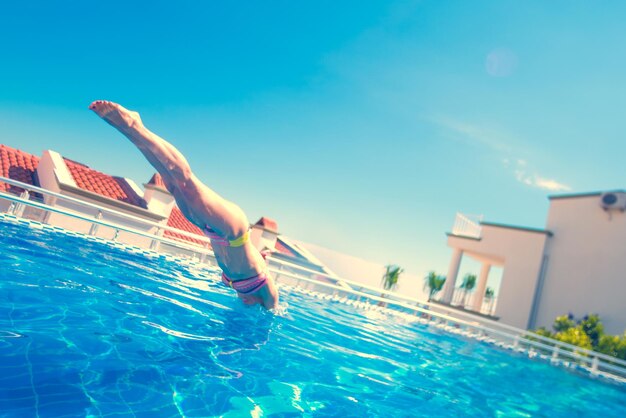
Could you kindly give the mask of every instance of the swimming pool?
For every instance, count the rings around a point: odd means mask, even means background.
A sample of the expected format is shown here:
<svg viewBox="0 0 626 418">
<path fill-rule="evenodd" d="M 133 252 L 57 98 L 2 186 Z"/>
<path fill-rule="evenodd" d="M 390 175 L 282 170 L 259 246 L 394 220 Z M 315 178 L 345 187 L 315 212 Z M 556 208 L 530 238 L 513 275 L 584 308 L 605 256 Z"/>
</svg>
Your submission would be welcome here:
<svg viewBox="0 0 626 418">
<path fill-rule="evenodd" d="M 626 416 L 626 390 L 621 386 L 603 383 L 469 339 L 453 336 L 415 321 L 316 298 L 293 289 L 281 293 L 286 312 L 276 317 L 257 308 L 246 308 L 226 288 L 218 284 L 218 272 L 202 266 L 179 263 L 159 257 L 135 254 L 81 238 L 0 222 L 0 417 L 147 416 L 151 417 L 334 416 L 349 417 L 486 416 Z"/>
</svg>

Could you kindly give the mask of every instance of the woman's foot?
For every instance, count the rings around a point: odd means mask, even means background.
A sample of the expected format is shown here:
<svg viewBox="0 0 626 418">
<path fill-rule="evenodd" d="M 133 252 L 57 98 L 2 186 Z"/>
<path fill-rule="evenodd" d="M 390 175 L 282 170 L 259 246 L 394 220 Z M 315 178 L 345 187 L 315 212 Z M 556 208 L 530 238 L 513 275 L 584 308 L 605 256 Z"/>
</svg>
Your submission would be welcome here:
<svg viewBox="0 0 626 418">
<path fill-rule="evenodd" d="M 88 107 L 104 120 L 119 130 L 124 132 L 132 128 L 137 128 L 143 126 L 140 116 L 137 112 L 131 111 L 116 103 L 108 101 L 96 100 Z"/>
</svg>

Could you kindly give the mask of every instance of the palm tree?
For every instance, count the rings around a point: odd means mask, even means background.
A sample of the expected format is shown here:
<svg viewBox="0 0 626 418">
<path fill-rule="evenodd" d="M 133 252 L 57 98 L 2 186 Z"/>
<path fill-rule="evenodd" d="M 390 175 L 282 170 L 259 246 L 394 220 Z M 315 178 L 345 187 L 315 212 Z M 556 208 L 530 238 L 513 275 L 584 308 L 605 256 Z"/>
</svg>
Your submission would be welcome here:
<svg viewBox="0 0 626 418">
<path fill-rule="evenodd" d="M 386 270 L 382 278 L 382 283 L 385 290 L 394 290 L 397 286 L 400 275 L 404 270 L 400 266 L 394 265 L 385 266 Z"/>
<path fill-rule="evenodd" d="M 428 301 L 430 302 L 435 294 L 442 290 L 446 279 L 444 276 L 438 275 L 433 271 L 432 271 L 424 278 L 425 282 L 424 288 L 429 288 L 429 294 Z"/>
<path fill-rule="evenodd" d="M 468 294 L 472 292 L 475 287 L 477 279 L 477 276 L 474 274 L 466 274 L 460 287 L 464 291 L 463 302 L 462 306 L 465 307 Z"/>
<path fill-rule="evenodd" d="M 490 287 L 487 287 L 485 292 L 485 296 L 484 296 L 488 301 L 489 302 L 488 309 L 488 313 L 491 314 L 495 293 L 494 289 Z"/>
<path fill-rule="evenodd" d="M 397 287 L 400 275 L 404 270 L 399 266 L 390 264 L 390 265 L 385 266 L 386 270 L 382 277 L 382 285 L 385 290 L 393 290 Z M 377 304 L 380 306 L 386 306 L 386 303 L 381 301 Z M 385 298 L 386 294 L 382 293 L 380 297 Z"/>
</svg>

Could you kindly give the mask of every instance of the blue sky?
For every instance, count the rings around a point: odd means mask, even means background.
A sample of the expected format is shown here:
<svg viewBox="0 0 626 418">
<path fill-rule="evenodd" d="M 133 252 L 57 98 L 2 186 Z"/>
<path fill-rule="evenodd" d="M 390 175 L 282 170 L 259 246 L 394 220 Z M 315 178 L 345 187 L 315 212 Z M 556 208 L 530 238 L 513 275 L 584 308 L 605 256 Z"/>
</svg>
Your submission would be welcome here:
<svg viewBox="0 0 626 418">
<path fill-rule="evenodd" d="M 38 1 L 5 2 L 0 9 L 0 142 L 37 154 L 48 148 L 100 170 L 146 182 L 154 171 L 123 138 L 86 109 L 93 99 L 110 99 L 140 112 L 146 125 L 182 149 L 197 174 L 217 191 L 240 204 L 253 222 L 262 215 L 276 219 L 283 234 L 380 263 L 397 263 L 418 276 L 432 269 L 446 273 L 449 255 L 445 242 L 457 211 L 484 215 L 486 220 L 533 227 L 544 227 L 550 194 L 625 188 L 623 157 L 626 153 L 622 114 L 626 108 L 626 3 L 618 1 L 405 1 L 371 2 L 354 1 L 266 2 L 124 1 L 90 2 L 76 0 L 60 2 Z"/>
</svg>

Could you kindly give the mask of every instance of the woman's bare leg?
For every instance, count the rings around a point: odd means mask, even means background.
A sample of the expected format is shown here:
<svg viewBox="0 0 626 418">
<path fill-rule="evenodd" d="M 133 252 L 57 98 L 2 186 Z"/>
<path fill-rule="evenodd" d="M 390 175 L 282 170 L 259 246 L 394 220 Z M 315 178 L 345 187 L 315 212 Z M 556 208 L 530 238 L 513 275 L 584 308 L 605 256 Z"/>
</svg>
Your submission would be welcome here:
<svg viewBox="0 0 626 418">
<path fill-rule="evenodd" d="M 177 149 L 166 141 L 150 131 L 143 125 L 138 113 L 130 111 L 115 103 L 104 101 L 95 101 L 88 107 L 131 140 L 162 176 L 167 188 L 174 196 L 179 207 L 190 221 L 201 227 L 207 225 L 228 239 L 234 239 L 241 236 L 247 231 L 249 224 L 245 214 L 237 205 L 224 199 L 204 184 L 193 174 L 187 161 Z M 265 270 L 266 266 L 265 262 L 256 248 L 249 242 L 240 247 L 215 247 L 214 250 L 220 265 L 226 274 L 234 281 L 248 278 Z M 245 304 L 260 303 L 270 310 L 278 305 L 278 292 L 272 278 L 268 277 L 267 285 L 252 294 L 241 296 Z"/>
<path fill-rule="evenodd" d="M 149 130 L 144 126 L 138 113 L 130 111 L 115 103 L 104 101 L 94 101 L 89 108 L 131 140 L 161 175 L 164 181 L 176 199 L 180 208 L 189 219 L 201 227 L 208 225 L 228 238 L 233 239 L 238 237 L 245 233 L 249 225 L 246 217 L 238 206 L 224 199 L 208 187 L 199 181 L 192 171 L 185 157 L 172 145 Z"/>
</svg>

